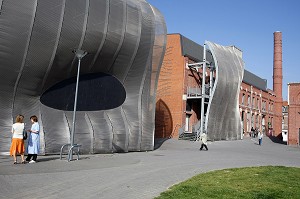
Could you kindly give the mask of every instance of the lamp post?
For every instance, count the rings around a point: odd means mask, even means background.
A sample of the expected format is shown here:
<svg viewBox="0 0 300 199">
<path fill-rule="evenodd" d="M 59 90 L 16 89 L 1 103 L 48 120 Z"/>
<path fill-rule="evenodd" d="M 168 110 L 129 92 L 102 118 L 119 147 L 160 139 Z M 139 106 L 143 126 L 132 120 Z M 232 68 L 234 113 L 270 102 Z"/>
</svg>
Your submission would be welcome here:
<svg viewBox="0 0 300 199">
<path fill-rule="evenodd" d="M 77 104 L 78 86 L 79 82 L 80 68 L 81 60 L 86 54 L 87 56 L 87 52 L 80 49 L 77 49 L 73 50 L 73 52 L 78 59 L 78 65 L 77 76 L 76 85 L 75 96 L 74 103 L 73 116 L 73 120 L 70 139 L 71 150 L 69 152 L 70 154 L 68 155 L 69 159 L 69 161 L 73 159 L 73 155 L 74 139 L 75 128 L 76 112 Z"/>
</svg>

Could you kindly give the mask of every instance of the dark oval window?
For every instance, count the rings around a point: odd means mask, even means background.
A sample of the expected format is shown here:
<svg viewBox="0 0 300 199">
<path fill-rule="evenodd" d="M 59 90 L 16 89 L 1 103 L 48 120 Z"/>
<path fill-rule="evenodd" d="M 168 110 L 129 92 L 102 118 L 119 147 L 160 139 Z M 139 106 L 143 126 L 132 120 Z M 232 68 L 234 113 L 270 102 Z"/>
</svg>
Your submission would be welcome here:
<svg viewBox="0 0 300 199">
<path fill-rule="evenodd" d="M 126 97 L 126 93 L 124 88 L 120 81 L 116 78 L 108 74 L 100 73 L 95 73 L 91 74 L 80 75 L 79 80 L 77 102 L 77 111 L 89 111 L 106 110 L 115 108 L 123 104 Z M 76 77 L 72 77 L 72 78 L 64 80 L 56 84 L 44 92 L 40 98 L 41 103 L 49 107 L 56 109 L 69 111 L 73 111 L 74 106 L 74 102 L 76 82 Z"/>
</svg>

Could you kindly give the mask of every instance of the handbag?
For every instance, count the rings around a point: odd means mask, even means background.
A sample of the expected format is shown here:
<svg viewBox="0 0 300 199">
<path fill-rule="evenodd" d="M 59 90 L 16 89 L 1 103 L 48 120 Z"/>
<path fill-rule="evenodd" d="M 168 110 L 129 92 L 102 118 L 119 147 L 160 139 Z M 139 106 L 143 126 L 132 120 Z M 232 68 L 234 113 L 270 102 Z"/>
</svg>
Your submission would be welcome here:
<svg viewBox="0 0 300 199">
<path fill-rule="evenodd" d="M 27 138 L 27 132 L 24 128 L 23 133 L 23 140 L 26 140 Z"/>
</svg>

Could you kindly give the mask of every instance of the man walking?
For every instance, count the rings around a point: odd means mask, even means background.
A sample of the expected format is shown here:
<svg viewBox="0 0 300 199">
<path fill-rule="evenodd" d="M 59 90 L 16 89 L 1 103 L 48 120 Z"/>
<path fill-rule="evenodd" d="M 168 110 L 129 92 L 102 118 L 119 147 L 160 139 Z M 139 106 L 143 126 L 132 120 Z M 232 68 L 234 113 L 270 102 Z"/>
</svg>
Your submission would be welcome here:
<svg viewBox="0 0 300 199">
<path fill-rule="evenodd" d="M 263 133 L 259 131 L 258 130 L 258 135 L 259 145 L 263 145 L 262 144 Z"/>
<path fill-rule="evenodd" d="M 205 149 L 208 150 L 207 143 L 207 137 L 206 133 L 202 133 L 200 136 L 201 145 L 200 150 L 204 149 L 203 148 L 203 147 L 207 148 Z"/>
</svg>

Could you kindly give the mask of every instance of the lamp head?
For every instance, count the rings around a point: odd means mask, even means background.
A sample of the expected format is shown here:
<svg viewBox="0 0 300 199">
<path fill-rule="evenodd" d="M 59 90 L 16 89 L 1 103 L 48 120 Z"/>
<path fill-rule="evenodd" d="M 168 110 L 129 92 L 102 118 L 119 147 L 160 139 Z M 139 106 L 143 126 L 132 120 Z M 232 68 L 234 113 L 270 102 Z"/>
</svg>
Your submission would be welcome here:
<svg viewBox="0 0 300 199">
<path fill-rule="evenodd" d="M 84 56 L 88 54 L 86 51 L 79 49 L 75 49 L 72 51 L 78 59 L 82 59 Z"/>
</svg>

